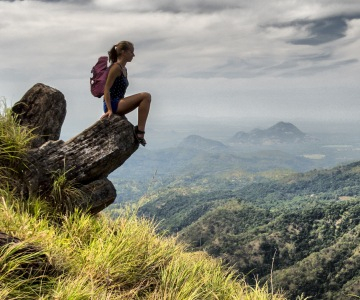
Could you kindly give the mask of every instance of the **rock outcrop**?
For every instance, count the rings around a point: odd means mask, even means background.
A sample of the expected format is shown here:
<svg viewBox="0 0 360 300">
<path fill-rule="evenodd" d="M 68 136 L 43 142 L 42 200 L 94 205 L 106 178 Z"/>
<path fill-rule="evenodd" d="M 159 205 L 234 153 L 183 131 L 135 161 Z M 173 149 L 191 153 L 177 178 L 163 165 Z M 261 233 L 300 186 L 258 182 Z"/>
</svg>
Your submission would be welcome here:
<svg viewBox="0 0 360 300">
<path fill-rule="evenodd" d="M 32 142 L 31 147 L 35 148 L 40 146 L 50 140 L 58 140 L 60 136 L 61 128 L 66 115 L 66 102 L 63 94 L 59 91 L 43 84 L 36 84 L 28 91 L 24 95 L 21 100 L 16 103 L 12 108 L 12 112 L 19 116 L 19 120 L 21 125 L 30 127 L 37 136 Z"/>
<path fill-rule="evenodd" d="M 137 150 L 139 145 L 133 133 L 133 125 L 123 116 L 114 115 L 110 118 L 99 120 L 93 125 L 66 142 L 59 140 L 61 129 L 66 113 L 66 102 L 63 94 L 57 90 L 43 84 L 36 84 L 12 107 L 12 112 L 16 114 L 21 125 L 32 128 L 37 137 L 32 143 L 27 156 L 27 162 L 28 168 L 24 171 L 21 190 L 22 195 L 28 196 L 33 195 L 45 195 L 52 187 L 54 174 L 61 172 L 66 175 L 66 179 L 86 193 L 88 201 L 81 204 L 81 209 L 89 209 L 93 213 L 97 213 L 113 202 L 117 196 L 114 186 L 107 178 L 109 174 L 120 166 Z"/>
</svg>

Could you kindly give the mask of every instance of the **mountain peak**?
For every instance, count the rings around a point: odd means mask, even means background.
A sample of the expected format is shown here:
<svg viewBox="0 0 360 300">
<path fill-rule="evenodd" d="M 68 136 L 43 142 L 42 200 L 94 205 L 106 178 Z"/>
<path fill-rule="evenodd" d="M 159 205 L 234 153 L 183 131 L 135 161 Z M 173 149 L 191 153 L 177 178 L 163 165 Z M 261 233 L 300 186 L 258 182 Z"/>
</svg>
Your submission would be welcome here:
<svg viewBox="0 0 360 300">
<path fill-rule="evenodd" d="M 276 135 L 285 137 L 289 137 L 291 136 L 297 138 L 303 138 L 306 134 L 299 130 L 296 126 L 291 123 L 282 122 L 278 122 L 278 123 L 274 125 L 266 130 L 268 133 Z"/>
<path fill-rule="evenodd" d="M 193 148 L 210 151 L 211 150 L 222 150 L 228 148 L 224 144 L 218 141 L 213 140 L 202 137 L 198 135 L 191 135 L 187 137 L 180 143 L 179 147 L 189 148 Z"/>
<path fill-rule="evenodd" d="M 233 142 L 238 143 L 263 144 L 264 145 L 304 142 L 307 138 L 307 135 L 300 130 L 294 125 L 291 123 L 283 122 L 281 121 L 267 129 L 254 129 L 248 133 L 241 131 L 237 132 L 232 139 Z"/>
</svg>

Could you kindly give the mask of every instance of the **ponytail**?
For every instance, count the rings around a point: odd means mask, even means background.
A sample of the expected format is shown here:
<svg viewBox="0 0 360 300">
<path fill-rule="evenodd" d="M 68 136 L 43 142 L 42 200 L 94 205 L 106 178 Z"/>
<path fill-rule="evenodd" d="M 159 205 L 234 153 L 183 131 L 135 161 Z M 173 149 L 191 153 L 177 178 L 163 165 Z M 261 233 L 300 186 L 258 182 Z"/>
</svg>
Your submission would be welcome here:
<svg viewBox="0 0 360 300">
<path fill-rule="evenodd" d="M 116 45 L 114 45 L 110 50 L 109 52 L 108 50 L 109 62 L 111 63 L 115 63 L 117 61 L 118 53 L 117 55 Z"/>
</svg>

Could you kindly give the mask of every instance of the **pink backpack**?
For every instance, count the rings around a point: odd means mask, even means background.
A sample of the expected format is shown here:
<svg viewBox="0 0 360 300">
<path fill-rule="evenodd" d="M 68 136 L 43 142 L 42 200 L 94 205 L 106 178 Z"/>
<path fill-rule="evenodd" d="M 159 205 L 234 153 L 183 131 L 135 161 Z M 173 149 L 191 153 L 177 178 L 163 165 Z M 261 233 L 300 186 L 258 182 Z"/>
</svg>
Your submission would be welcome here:
<svg viewBox="0 0 360 300">
<path fill-rule="evenodd" d="M 104 94 L 104 90 L 107 77 L 109 71 L 109 67 L 107 65 L 108 57 L 104 56 L 101 56 L 91 70 L 92 76 L 90 79 L 90 86 L 91 94 L 95 97 L 101 98 Z"/>
</svg>

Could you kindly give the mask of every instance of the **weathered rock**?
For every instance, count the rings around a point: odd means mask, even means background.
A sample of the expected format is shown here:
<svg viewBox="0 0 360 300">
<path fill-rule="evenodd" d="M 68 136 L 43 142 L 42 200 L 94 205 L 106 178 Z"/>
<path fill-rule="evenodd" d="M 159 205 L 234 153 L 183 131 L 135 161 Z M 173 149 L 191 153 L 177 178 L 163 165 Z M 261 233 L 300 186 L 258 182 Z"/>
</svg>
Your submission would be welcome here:
<svg viewBox="0 0 360 300">
<path fill-rule="evenodd" d="M 106 178 L 100 179 L 83 186 L 80 188 L 89 199 L 89 202 L 83 204 L 79 207 L 83 210 L 87 211 L 89 209 L 90 214 L 96 214 L 107 207 L 109 205 L 114 202 L 114 200 L 116 197 L 116 190 L 111 182 Z M 90 205 L 90 207 L 87 206 Z"/>
<path fill-rule="evenodd" d="M 40 83 L 38 83 L 31 88 L 12 108 L 13 112 L 18 115 L 18 119 L 21 125 L 26 126 L 33 129 L 33 131 L 38 137 L 32 141 L 31 147 L 38 147 L 47 141 L 52 140 L 58 140 L 61 132 L 61 128 L 65 118 L 66 112 L 66 101 L 63 94 L 59 91 L 55 89 Z"/>
<path fill-rule="evenodd" d="M 138 147 L 133 132 L 133 126 L 129 123 L 125 117 L 115 115 L 109 119 L 104 119 L 100 120 L 77 136 L 66 142 L 60 141 L 50 141 L 38 148 L 30 150 L 28 154 L 29 168 L 28 174 L 29 178 L 33 180 L 37 177 L 37 184 L 36 189 L 48 186 L 49 182 L 54 171 L 60 170 L 66 172 L 66 176 L 68 180 L 74 180 L 76 183 L 87 184 L 95 180 L 106 177 L 113 171 L 124 163 Z"/>
<path fill-rule="evenodd" d="M 28 151 L 27 160 L 28 167 L 23 174 L 21 194 L 26 196 L 33 195 L 46 195 L 51 190 L 54 179 L 54 174 L 66 174 L 67 180 L 87 193 L 90 202 L 81 204 L 81 208 L 90 208 L 91 212 L 96 213 L 103 209 L 114 201 L 116 197 L 115 188 L 107 178 L 109 174 L 120 166 L 138 149 L 139 145 L 133 133 L 133 125 L 123 116 L 114 115 L 110 118 L 99 120 L 93 125 L 66 142 L 58 140 L 65 111 L 64 98 L 60 99 L 62 94 L 54 89 L 41 84 L 37 84 L 25 94 L 21 100 L 14 105 L 13 112 L 18 113 L 22 125 L 35 128 L 37 133 L 48 134 L 38 139 L 33 144 L 33 148 Z M 56 120 L 50 123 L 52 119 Z M 50 105 L 51 109 L 47 110 Z"/>
</svg>

